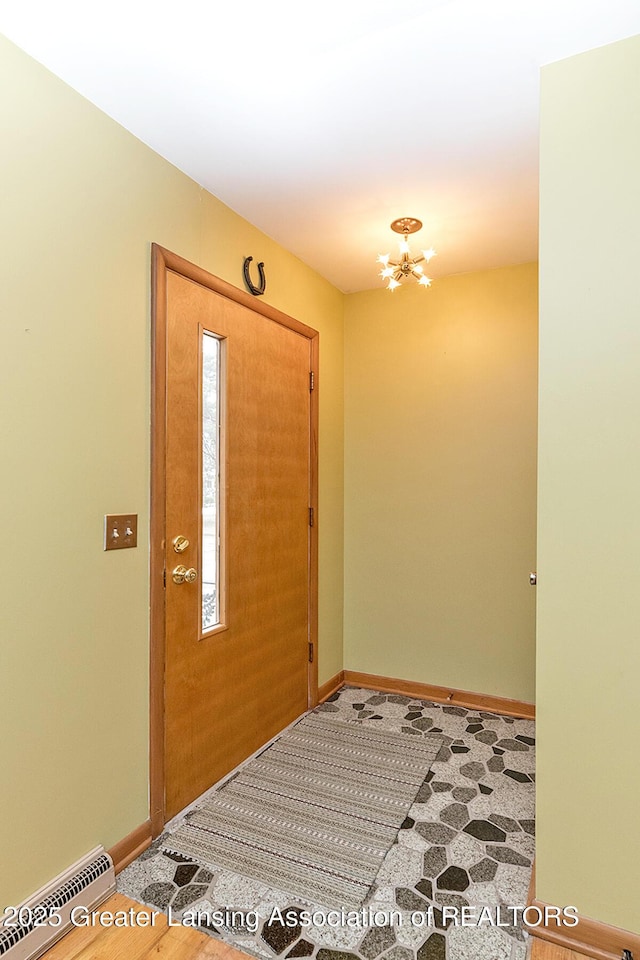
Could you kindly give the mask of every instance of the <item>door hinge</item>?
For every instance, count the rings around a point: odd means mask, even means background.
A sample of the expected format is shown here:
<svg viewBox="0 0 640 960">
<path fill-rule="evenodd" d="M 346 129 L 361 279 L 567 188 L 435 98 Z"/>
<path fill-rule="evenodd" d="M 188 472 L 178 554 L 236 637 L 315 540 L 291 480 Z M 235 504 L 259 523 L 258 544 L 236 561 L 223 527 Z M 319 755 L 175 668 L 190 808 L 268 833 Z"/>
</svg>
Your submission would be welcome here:
<svg viewBox="0 0 640 960">
<path fill-rule="evenodd" d="M 313 507 L 309 507 L 309 526 L 312 527 L 314 526 L 314 509 Z"/>
<path fill-rule="evenodd" d="M 313 371 L 310 371 L 309 378 L 309 389 L 311 393 L 315 388 L 315 376 Z"/>
<path fill-rule="evenodd" d="M 309 642 L 308 647 L 308 655 L 309 663 L 313 663 L 314 659 L 314 647 L 313 642 Z"/>
</svg>

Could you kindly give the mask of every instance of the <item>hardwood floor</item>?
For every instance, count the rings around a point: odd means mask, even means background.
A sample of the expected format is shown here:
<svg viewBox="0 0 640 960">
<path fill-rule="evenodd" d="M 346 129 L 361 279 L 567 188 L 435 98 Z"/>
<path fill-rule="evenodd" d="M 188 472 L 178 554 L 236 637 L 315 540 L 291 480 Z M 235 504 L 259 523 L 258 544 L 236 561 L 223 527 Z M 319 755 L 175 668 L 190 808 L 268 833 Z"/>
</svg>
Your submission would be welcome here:
<svg viewBox="0 0 640 960">
<path fill-rule="evenodd" d="M 585 960 L 584 955 L 560 947 L 540 939 L 534 939 L 530 960 Z"/>
<path fill-rule="evenodd" d="M 196 930 L 181 926 L 169 927 L 165 915 L 159 915 L 153 927 L 139 927 L 131 926 L 118 928 L 84 927 L 74 929 L 44 954 L 42 960 L 152 960 L 243 960 L 247 960 L 247 955 L 217 939 L 213 939 Z M 116 893 L 100 907 L 98 911 L 124 911 L 149 909 L 122 895 Z"/>
</svg>

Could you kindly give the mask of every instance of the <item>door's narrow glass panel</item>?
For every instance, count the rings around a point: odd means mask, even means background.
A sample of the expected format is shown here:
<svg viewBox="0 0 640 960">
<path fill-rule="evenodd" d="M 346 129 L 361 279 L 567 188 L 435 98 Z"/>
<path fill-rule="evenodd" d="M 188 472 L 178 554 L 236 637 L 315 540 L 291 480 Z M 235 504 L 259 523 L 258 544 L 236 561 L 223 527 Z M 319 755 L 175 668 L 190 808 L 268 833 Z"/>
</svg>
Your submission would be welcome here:
<svg viewBox="0 0 640 960">
<path fill-rule="evenodd" d="M 220 625 L 220 388 L 220 340 L 204 332 L 202 348 L 202 570 L 202 630 L 206 631 Z"/>
</svg>

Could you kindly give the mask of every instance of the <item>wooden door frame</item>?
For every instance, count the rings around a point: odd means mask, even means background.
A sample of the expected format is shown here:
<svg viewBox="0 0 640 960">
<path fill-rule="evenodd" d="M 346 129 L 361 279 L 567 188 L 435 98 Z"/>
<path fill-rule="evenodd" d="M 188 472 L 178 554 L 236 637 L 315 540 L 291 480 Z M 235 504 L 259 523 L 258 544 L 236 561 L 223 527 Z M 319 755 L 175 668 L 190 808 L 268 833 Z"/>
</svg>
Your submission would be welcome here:
<svg viewBox="0 0 640 960">
<path fill-rule="evenodd" d="M 166 278 L 168 270 L 201 285 L 309 339 L 311 367 L 314 375 L 314 388 L 310 394 L 310 505 L 314 512 L 314 524 L 310 527 L 309 552 L 309 637 L 313 647 L 313 658 L 308 670 L 308 704 L 310 708 L 318 703 L 318 670 L 317 665 L 318 623 L 318 367 L 319 335 L 317 331 L 155 243 L 152 245 L 151 326 L 152 372 L 151 379 L 151 498 L 150 521 L 150 816 L 153 838 L 161 833 L 165 824 L 165 779 L 164 758 L 165 736 L 164 684 L 165 666 L 165 555 L 167 352 L 167 311 Z"/>
</svg>

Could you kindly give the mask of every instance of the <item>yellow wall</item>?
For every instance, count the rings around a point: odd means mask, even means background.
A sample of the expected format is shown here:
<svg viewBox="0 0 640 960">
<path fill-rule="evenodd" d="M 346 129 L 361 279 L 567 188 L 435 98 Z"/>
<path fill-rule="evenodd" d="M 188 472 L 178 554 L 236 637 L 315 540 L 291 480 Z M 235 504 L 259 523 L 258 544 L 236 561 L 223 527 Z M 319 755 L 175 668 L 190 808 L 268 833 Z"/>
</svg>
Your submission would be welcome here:
<svg viewBox="0 0 640 960">
<path fill-rule="evenodd" d="M 536 561 L 535 520 L 537 273 L 535 263 L 439 280 L 428 291 L 411 284 L 390 293 L 384 288 L 347 296 L 345 318 L 345 668 L 527 700 L 534 699 L 534 593 L 527 581 Z"/>
<path fill-rule="evenodd" d="M 640 256 L 640 36 L 545 67 L 542 72 L 541 131 L 540 392 L 539 481 L 538 694 L 538 798 L 537 895 L 546 902 L 575 904 L 583 915 L 640 932 L 640 844 L 638 828 L 640 713 L 638 706 L 640 595 L 640 304 L 637 285 Z"/>
<path fill-rule="evenodd" d="M 149 407 L 149 245 L 154 240 L 241 287 L 242 257 L 249 254 L 267 263 L 267 301 L 321 331 L 320 458 L 320 681 L 342 668 L 342 381 L 343 294 L 211 196 L 4 39 L 0 38 L 1 211 L 0 216 L 1 420 L 2 468 L 0 479 L 3 541 L 0 564 L 1 611 L 0 722 L 3 750 L 0 805 L 0 908 L 29 894 L 99 842 L 108 847 L 147 818 Z M 104 513 L 138 511 L 140 548 L 122 553 L 102 552 Z"/>
<path fill-rule="evenodd" d="M 534 264 L 441 280 L 430 291 L 407 287 L 391 295 L 382 289 L 347 297 L 347 559 L 346 652 L 343 661 L 343 294 L 153 152 L 7 41 L 0 38 L 1 129 L 0 318 L 2 329 L 0 427 L 3 461 L 0 484 L 5 539 L 0 568 L 0 729 L 4 751 L 0 827 L 0 908 L 33 892 L 97 843 L 110 846 L 147 818 L 149 409 L 149 253 L 153 240 L 240 286 L 243 255 L 267 262 L 267 301 L 320 330 L 320 683 L 345 667 L 532 700 L 533 594 L 526 581 L 534 562 L 536 270 Z M 101 548 L 103 514 L 138 511 L 140 548 L 106 555 Z"/>
</svg>

